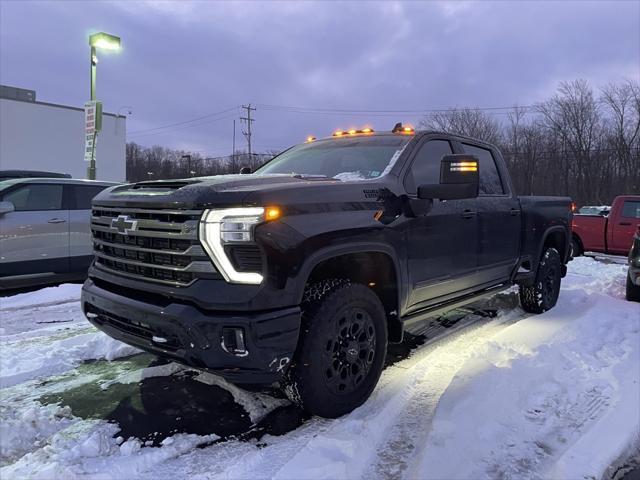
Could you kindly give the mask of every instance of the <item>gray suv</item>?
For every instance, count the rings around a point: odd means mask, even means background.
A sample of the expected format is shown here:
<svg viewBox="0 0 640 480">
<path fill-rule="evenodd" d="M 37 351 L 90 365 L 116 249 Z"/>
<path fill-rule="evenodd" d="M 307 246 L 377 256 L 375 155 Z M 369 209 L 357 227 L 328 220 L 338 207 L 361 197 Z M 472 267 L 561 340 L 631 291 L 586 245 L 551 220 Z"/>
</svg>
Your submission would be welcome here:
<svg viewBox="0 0 640 480">
<path fill-rule="evenodd" d="M 86 277 L 87 270 L 93 258 L 90 222 L 92 198 L 104 189 L 116 183 L 57 178 L 25 178 L 0 181 L 0 290 L 23 287 L 68 280 L 80 280 Z"/>
</svg>

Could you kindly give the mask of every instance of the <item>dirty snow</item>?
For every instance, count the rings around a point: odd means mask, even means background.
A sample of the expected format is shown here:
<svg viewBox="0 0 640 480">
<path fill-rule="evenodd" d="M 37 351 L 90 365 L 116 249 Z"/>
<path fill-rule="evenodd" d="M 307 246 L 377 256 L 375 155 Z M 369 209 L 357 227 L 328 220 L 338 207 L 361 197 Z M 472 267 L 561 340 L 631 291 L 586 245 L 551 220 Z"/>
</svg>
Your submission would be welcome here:
<svg viewBox="0 0 640 480">
<path fill-rule="evenodd" d="M 132 436 L 123 439 L 119 423 L 100 414 L 91 415 L 61 401 L 47 399 L 84 390 L 98 396 L 126 388 L 133 391 L 148 380 L 177 384 L 190 378 L 213 396 L 225 393 L 245 416 L 249 434 L 263 418 L 290 410 L 287 400 L 244 390 L 210 374 L 194 372 L 172 363 L 149 367 L 136 363 L 136 350 L 108 338 L 86 323 L 79 308 L 79 286 L 65 285 L 0 300 L 0 478 L 200 478 L 474 478 L 599 478 L 614 461 L 640 438 L 640 304 L 624 301 L 625 266 L 581 257 L 570 263 L 557 307 L 539 316 L 526 314 L 518 307 L 515 291 L 503 292 L 490 301 L 500 309 L 496 318 L 466 317 L 449 335 L 436 338 L 413 350 L 410 356 L 386 368 L 372 397 L 359 409 L 337 420 L 311 418 L 285 432 L 250 437 L 232 436 L 222 439 L 215 434 L 170 433 L 156 443 Z M 217 411 L 202 410 L 203 419 L 216 415 Z"/>
</svg>

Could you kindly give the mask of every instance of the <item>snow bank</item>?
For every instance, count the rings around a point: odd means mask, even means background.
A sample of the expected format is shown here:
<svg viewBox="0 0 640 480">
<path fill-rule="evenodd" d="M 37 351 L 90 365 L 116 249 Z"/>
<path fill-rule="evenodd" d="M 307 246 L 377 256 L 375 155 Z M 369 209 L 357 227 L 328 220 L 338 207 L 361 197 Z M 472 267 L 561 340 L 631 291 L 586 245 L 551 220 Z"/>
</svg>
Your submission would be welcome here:
<svg viewBox="0 0 640 480">
<path fill-rule="evenodd" d="M 2 345 L 0 352 L 0 387 L 5 388 L 42 376 L 50 376 L 60 374 L 77 366 L 83 361 L 91 359 L 104 359 L 109 360 L 138 353 L 140 350 L 113 339 L 91 327 L 86 328 L 90 333 L 77 334 L 73 333 L 69 336 L 56 339 L 49 338 L 36 341 L 22 341 Z"/>
<path fill-rule="evenodd" d="M 72 479 L 89 477 L 99 479 L 132 479 L 138 477 L 141 472 L 151 469 L 156 465 L 192 450 L 200 443 L 212 441 L 219 438 L 215 435 L 203 436 L 180 434 L 165 439 L 160 447 L 146 447 L 137 439 L 132 438 L 125 441 L 120 437 L 114 437 L 118 430 L 117 425 L 101 421 L 85 421 L 75 423 L 50 437 L 46 446 L 23 456 L 20 460 L 0 469 L 0 478 L 20 478 L 49 479 L 59 478 Z"/>
<path fill-rule="evenodd" d="M 58 286 L 45 288 L 37 291 L 14 295 L 9 297 L 0 297 L 0 311 L 6 311 L 26 307 L 31 307 L 42 306 L 74 301 L 78 301 L 80 298 L 82 285 L 78 284 L 63 284 Z"/>
</svg>

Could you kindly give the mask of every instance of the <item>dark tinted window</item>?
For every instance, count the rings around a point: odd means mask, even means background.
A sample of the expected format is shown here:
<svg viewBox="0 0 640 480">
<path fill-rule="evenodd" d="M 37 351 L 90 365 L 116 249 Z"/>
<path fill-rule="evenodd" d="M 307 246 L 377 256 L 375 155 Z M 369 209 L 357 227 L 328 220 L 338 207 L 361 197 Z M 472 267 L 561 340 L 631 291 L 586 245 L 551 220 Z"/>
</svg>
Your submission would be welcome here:
<svg viewBox="0 0 640 480">
<path fill-rule="evenodd" d="M 11 192 L 7 193 L 3 196 L 3 201 L 9 201 L 13 203 L 16 211 L 32 211 L 55 210 L 60 210 L 62 207 L 63 189 L 63 185 L 34 184 L 32 185 L 27 185 Z"/>
<path fill-rule="evenodd" d="M 74 186 L 73 189 L 75 202 L 71 205 L 74 205 L 76 210 L 87 210 L 91 209 L 91 203 L 92 199 L 106 187 L 98 186 Z"/>
<path fill-rule="evenodd" d="M 463 144 L 465 152 L 476 156 L 479 160 L 480 177 L 479 194 L 492 195 L 499 194 L 503 194 L 504 190 L 496 164 L 490 150 L 466 144 Z"/>
<path fill-rule="evenodd" d="M 438 184 L 440 180 L 440 171 L 441 161 L 443 156 L 452 154 L 452 150 L 449 142 L 445 140 L 431 140 L 424 144 L 419 150 L 411 167 L 411 171 L 407 180 L 406 188 L 409 193 L 415 193 L 418 186 L 426 184 Z"/>
<path fill-rule="evenodd" d="M 623 217 L 632 218 L 640 218 L 640 201 L 632 201 L 626 200 L 623 205 L 622 214 Z"/>
</svg>

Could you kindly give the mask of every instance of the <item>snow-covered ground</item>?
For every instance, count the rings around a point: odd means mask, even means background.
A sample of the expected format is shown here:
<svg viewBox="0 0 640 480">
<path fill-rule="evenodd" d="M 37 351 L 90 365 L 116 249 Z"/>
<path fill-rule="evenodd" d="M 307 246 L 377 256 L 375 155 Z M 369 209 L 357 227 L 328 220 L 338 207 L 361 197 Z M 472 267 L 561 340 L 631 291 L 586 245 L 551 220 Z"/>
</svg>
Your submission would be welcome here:
<svg viewBox="0 0 640 480">
<path fill-rule="evenodd" d="M 79 285 L 65 285 L 0 299 L 0 478 L 118 478 L 280 478 L 408 478 L 599 478 L 621 453 L 640 446 L 640 304 L 624 301 L 625 266 L 584 257 L 571 261 L 556 308 L 540 316 L 526 315 L 517 305 L 516 290 L 497 295 L 489 303 L 500 310 L 495 319 L 468 315 L 455 323 L 449 334 L 428 340 L 385 370 L 370 400 L 349 415 L 336 420 L 309 418 L 283 399 L 239 389 L 214 376 L 160 362 L 98 332 L 84 320 L 79 307 Z"/>
</svg>

